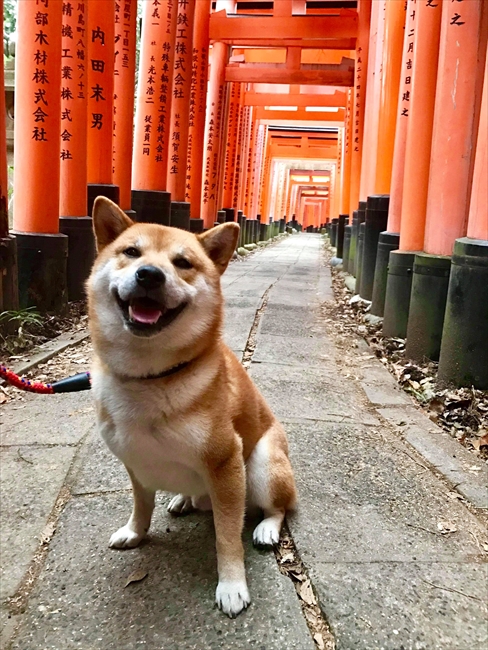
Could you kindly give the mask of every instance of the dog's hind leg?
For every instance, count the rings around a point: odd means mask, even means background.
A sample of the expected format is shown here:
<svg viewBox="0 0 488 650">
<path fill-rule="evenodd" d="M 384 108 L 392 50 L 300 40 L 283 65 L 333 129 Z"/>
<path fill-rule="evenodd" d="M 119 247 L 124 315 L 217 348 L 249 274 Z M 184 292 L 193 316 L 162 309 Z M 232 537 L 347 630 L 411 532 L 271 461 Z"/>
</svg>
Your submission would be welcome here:
<svg viewBox="0 0 488 650">
<path fill-rule="evenodd" d="M 253 538 L 254 544 L 258 546 L 271 546 L 278 543 L 286 511 L 294 507 L 296 499 L 294 479 L 292 470 L 288 456 L 287 441 L 280 424 L 276 421 L 256 445 L 247 462 L 247 479 L 248 499 L 251 506 L 257 506 L 263 510 L 264 517 L 260 524 L 254 529 Z"/>
<path fill-rule="evenodd" d="M 110 539 L 109 546 L 113 548 L 135 548 L 145 536 L 150 527 L 151 519 L 154 508 L 155 492 L 147 489 L 142 486 L 136 478 L 130 469 L 126 467 L 132 483 L 134 503 L 132 513 L 128 523 L 113 534 Z"/>
</svg>

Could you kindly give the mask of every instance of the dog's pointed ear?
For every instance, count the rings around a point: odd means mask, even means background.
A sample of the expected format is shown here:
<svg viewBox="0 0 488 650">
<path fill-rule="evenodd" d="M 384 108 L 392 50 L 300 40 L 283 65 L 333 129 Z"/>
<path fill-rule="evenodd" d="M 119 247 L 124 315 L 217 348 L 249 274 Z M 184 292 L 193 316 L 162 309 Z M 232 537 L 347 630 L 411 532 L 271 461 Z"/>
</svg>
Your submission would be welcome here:
<svg viewBox="0 0 488 650">
<path fill-rule="evenodd" d="M 114 202 L 103 196 L 99 196 L 95 200 L 93 208 L 93 225 L 97 246 L 98 252 L 114 241 L 120 234 L 134 223 Z"/>
<path fill-rule="evenodd" d="M 239 224 L 232 222 L 228 222 L 215 227 L 198 236 L 200 242 L 209 258 L 213 261 L 220 274 L 223 274 L 236 248 L 239 234 Z"/>
</svg>

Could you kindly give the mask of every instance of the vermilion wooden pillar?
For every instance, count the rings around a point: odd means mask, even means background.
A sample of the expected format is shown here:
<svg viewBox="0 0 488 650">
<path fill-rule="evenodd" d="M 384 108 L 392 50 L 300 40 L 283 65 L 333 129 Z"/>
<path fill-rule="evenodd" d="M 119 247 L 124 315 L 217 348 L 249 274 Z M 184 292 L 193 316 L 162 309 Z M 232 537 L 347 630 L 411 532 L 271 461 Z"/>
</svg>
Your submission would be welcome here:
<svg viewBox="0 0 488 650">
<path fill-rule="evenodd" d="M 204 221 L 205 228 L 211 228 L 216 220 L 217 208 L 220 138 L 221 114 L 224 95 L 225 80 L 225 67 L 228 57 L 228 45 L 218 42 L 212 46 L 210 73 L 207 100 L 207 106 L 205 132 L 206 151 L 204 161 L 204 179 L 202 197 L 202 217 Z"/>
<path fill-rule="evenodd" d="M 170 221 L 170 194 L 166 190 L 167 176 L 170 142 L 170 122 L 172 98 L 172 80 L 174 64 L 177 11 L 177 0 L 146 0 L 143 4 L 142 29 L 135 122 L 132 173 L 132 207 L 136 212 L 138 221 L 146 221 L 169 225 Z"/>
<path fill-rule="evenodd" d="M 417 2 L 415 25 L 414 55 L 411 60 L 411 87 L 408 95 L 404 99 L 402 94 L 401 105 L 408 110 L 401 213 L 399 250 L 390 253 L 384 315 L 383 330 L 386 336 L 406 338 L 415 251 L 421 251 L 423 247 L 432 137 L 433 121 L 438 64 L 442 3 Z M 411 41 L 407 36 L 408 48 Z"/>
<path fill-rule="evenodd" d="M 408 356 L 417 359 L 425 357 L 436 360 L 439 354 L 452 253 L 455 240 L 466 235 L 476 141 L 479 120 L 488 30 L 488 8 L 484 0 L 471 0 L 444 4 L 441 29 L 438 79 L 437 83 L 424 245 L 424 253 L 415 256 L 406 350 Z"/>
<path fill-rule="evenodd" d="M 412 85 L 412 71 L 415 52 L 415 40 L 416 18 L 418 13 L 417 0 L 408 0 L 404 40 L 395 135 L 391 180 L 390 198 L 386 230 L 379 234 L 372 299 L 371 314 L 383 317 L 387 284 L 389 257 L 391 252 L 398 249 L 400 236 L 401 210 L 404 181 L 404 167 L 407 129 L 409 116 L 410 96 Z"/>
<path fill-rule="evenodd" d="M 136 61 L 136 38 L 137 0 L 126 0 L 115 5 L 115 59 L 114 84 L 113 164 L 113 179 L 115 184 L 119 186 L 120 196 L 120 207 L 134 219 L 135 213 L 131 210 L 132 164 L 132 156 L 134 113 L 135 75 Z"/>
<path fill-rule="evenodd" d="M 234 161 L 234 167 L 235 171 L 233 181 L 233 199 L 232 203 L 234 208 L 239 212 L 241 208 L 240 199 L 240 186 L 242 170 L 242 144 L 244 129 L 244 113 L 245 109 L 244 104 L 244 92 L 241 84 L 240 97 L 240 101 L 238 117 L 237 139 L 236 139 L 233 157 Z"/>
<path fill-rule="evenodd" d="M 368 195 L 373 194 L 375 190 L 376 163 L 378 144 L 379 110 L 383 69 L 382 64 L 383 46 L 385 26 L 386 0 L 376 0 L 372 4 L 370 31 L 366 93 L 362 159 L 361 164 L 360 201 L 366 201 Z"/>
<path fill-rule="evenodd" d="M 233 190 L 235 171 L 235 154 L 238 135 L 240 102 L 240 84 L 236 83 L 231 83 L 229 89 L 230 96 L 229 99 L 229 108 L 227 128 L 227 136 L 225 142 L 225 166 L 223 188 L 223 197 L 222 202 L 223 208 L 229 211 L 234 210 L 233 201 Z"/>
<path fill-rule="evenodd" d="M 364 120 L 366 97 L 366 80 L 368 72 L 368 62 L 372 0 L 361 0 L 358 4 L 358 34 L 356 50 L 355 81 L 353 92 L 353 128 L 352 137 L 350 205 L 352 210 L 356 209 L 358 204 L 360 191 L 361 163 L 363 144 Z"/>
<path fill-rule="evenodd" d="M 171 209 L 171 225 L 177 227 L 189 230 L 190 226 L 190 203 L 185 201 L 186 187 L 186 174 L 188 143 L 190 107 L 190 96 L 192 73 L 192 47 L 196 0 L 178 0 L 178 6 L 173 77 L 173 99 L 171 109 L 169 159 L 167 175 L 167 188 L 170 192 L 172 200 Z"/>
<path fill-rule="evenodd" d="M 343 172 L 341 180 L 341 203 L 340 210 L 341 214 L 349 214 L 350 202 L 351 165 L 352 159 L 351 141 L 352 129 L 352 117 L 353 99 L 352 90 L 347 90 L 347 105 L 345 115 L 343 149 Z"/>
<path fill-rule="evenodd" d="M 87 161 L 88 183 L 88 213 L 91 214 L 94 200 L 99 195 L 104 195 L 118 203 L 119 199 L 119 187 L 113 184 L 112 161 L 113 135 L 114 81 L 115 25 L 115 0 L 105 0 L 101 2 L 91 2 L 86 27 L 87 55 L 87 78 L 83 91 L 87 93 Z"/>
<path fill-rule="evenodd" d="M 39 311 L 63 311 L 67 301 L 66 267 L 68 237 L 59 233 L 59 186 L 61 115 L 61 50 L 62 0 L 42 0 L 38 2 L 22 2 L 18 4 L 16 66 L 14 156 L 14 229 L 17 233 L 19 276 L 19 302 L 21 307 L 35 306 Z M 79 91 L 86 92 L 85 86 Z"/>
<path fill-rule="evenodd" d="M 88 83 L 88 67 L 92 64 L 88 59 L 86 46 L 87 42 L 86 33 L 90 3 L 64 3 L 63 5 L 61 77 L 61 131 L 60 154 L 60 194 L 59 209 L 60 219 L 59 226 L 61 232 L 68 236 L 68 254 L 67 275 L 69 300 L 81 300 L 85 297 L 84 284 L 90 272 L 95 256 L 95 250 L 91 217 L 88 212 L 87 197 L 87 115 Z"/>
<path fill-rule="evenodd" d="M 18 309 L 17 259 L 16 238 L 9 234 L 8 205 L 8 179 L 6 133 L 5 93 L 1 91 L 0 102 L 0 312 Z M 0 88 L 4 89 L 4 53 L 3 38 L 0 47 Z M 3 11 L 0 17 L 0 30 L 3 35 Z"/>
<path fill-rule="evenodd" d="M 192 83 L 190 98 L 189 133 L 188 140 L 187 173 L 187 191 L 184 198 L 190 202 L 190 210 L 192 219 L 199 220 L 190 223 L 198 226 L 198 231 L 204 227 L 201 219 L 202 183 L 204 152 L 206 145 L 204 139 L 209 57 L 209 25 L 211 5 L 211 0 L 200 0 L 196 3 L 193 33 L 193 50 Z"/>
<path fill-rule="evenodd" d="M 239 182 L 240 183 L 239 192 L 239 204 L 245 213 L 246 193 L 247 187 L 248 165 L 249 154 L 251 146 L 251 130 L 253 107 L 246 106 L 244 109 L 243 122 L 243 136 L 241 146 L 241 170 Z"/>
<path fill-rule="evenodd" d="M 406 14 L 404 0 L 388 0 L 386 4 L 384 42 L 382 62 L 383 74 L 380 99 L 379 114 L 378 144 L 375 183 L 375 194 L 389 194 L 390 190 L 398 104 L 398 99 L 401 71 L 402 52 Z M 413 6 L 409 6 L 409 11 L 414 11 Z"/>
<path fill-rule="evenodd" d="M 476 149 L 476 154 L 469 212 L 467 236 L 456 240 L 451 270 L 439 365 L 439 378 L 446 382 L 488 390 L 488 185 L 488 57 L 485 64 L 484 88 Z"/>
</svg>

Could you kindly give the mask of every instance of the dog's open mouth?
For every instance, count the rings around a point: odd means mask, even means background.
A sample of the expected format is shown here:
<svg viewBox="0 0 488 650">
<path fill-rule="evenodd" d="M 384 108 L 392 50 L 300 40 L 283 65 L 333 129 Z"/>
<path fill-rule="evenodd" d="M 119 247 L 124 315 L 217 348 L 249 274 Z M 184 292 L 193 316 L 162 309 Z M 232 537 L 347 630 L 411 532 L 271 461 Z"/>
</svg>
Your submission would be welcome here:
<svg viewBox="0 0 488 650">
<path fill-rule="evenodd" d="M 118 294 L 116 294 L 117 301 L 120 307 L 127 325 L 135 334 L 148 335 L 156 333 L 173 322 L 178 315 L 183 311 L 187 304 L 184 302 L 175 308 L 169 309 L 159 302 L 147 297 L 132 298 L 126 301 L 122 300 Z"/>
</svg>

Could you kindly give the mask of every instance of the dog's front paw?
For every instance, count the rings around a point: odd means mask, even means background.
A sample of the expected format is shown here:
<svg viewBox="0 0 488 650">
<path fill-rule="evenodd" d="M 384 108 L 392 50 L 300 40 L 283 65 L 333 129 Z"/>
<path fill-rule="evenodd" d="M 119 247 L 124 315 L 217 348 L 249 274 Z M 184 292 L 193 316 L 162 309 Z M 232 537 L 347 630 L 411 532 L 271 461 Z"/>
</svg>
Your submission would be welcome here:
<svg viewBox="0 0 488 650">
<path fill-rule="evenodd" d="M 109 547 L 122 549 L 123 548 L 133 548 L 139 545 L 139 544 L 145 535 L 138 533 L 134 531 L 126 524 L 125 526 L 121 528 L 112 535 L 109 542 Z"/>
<path fill-rule="evenodd" d="M 179 494 L 172 499 L 169 504 L 167 508 L 168 512 L 175 515 L 182 515 L 186 514 L 190 512 L 194 509 L 192 503 L 192 497 Z"/>
<path fill-rule="evenodd" d="M 231 618 L 235 618 L 243 609 L 247 608 L 251 601 L 247 585 L 245 581 L 219 581 L 216 591 L 216 602 L 219 608 Z"/>
<path fill-rule="evenodd" d="M 253 540 L 255 546 L 262 547 L 271 547 L 278 544 L 280 536 L 280 529 L 273 518 L 266 518 L 256 527 L 253 533 Z"/>
</svg>

